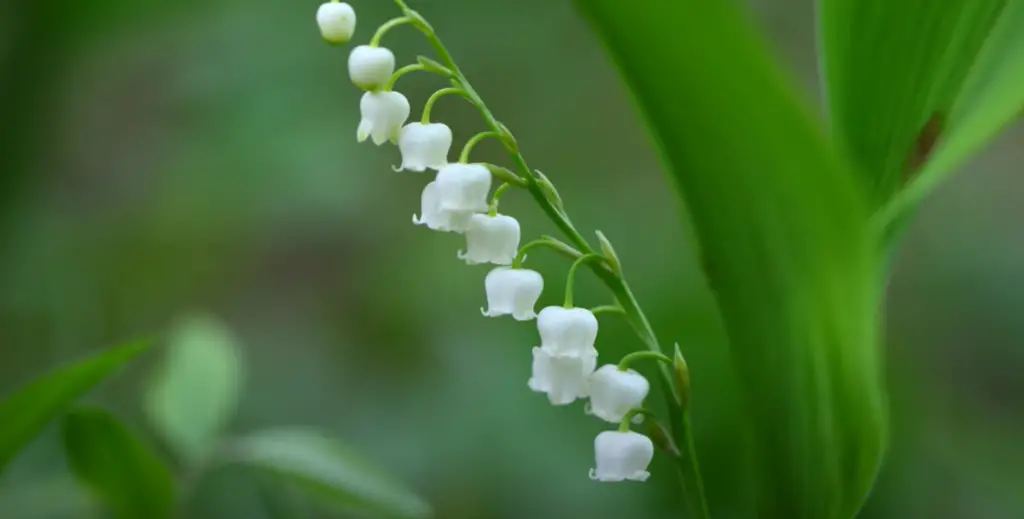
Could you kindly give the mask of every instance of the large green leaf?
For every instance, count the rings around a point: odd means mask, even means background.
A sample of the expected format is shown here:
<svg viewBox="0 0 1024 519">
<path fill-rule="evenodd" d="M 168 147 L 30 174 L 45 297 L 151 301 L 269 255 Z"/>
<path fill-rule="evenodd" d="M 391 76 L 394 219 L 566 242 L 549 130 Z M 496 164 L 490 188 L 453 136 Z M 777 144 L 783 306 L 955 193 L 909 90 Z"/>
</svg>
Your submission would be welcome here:
<svg viewBox="0 0 1024 519">
<path fill-rule="evenodd" d="M 149 418 L 172 447 L 183 457 L 193 463 L 199 463 L 215 444 L 221 431 L 235 411 L 242 383 L 241 351 L 232 333 L 219 321 L 209 316 L 196 315 L 185 319 L 171 335 L 164 363 L 154 378 L 146 395 L 145 409 Z"/>
<path fill-rule="evenodd" d="M 884 449 L 887 424 L 880 375 L 876 309 L 878 264 L 868 235 L 866 206 L 854 174 L 833 153 L 810 111 L 800 100 L 734 2 L 697 0 L 576 0 L 611 53 L 647 121 L 652 136 L 688 208 L 699 241 L 704 269 L 722 314 L 745 399 L 754 459 L 758 517 L 786 519 L 848 519 L 857 512 L 872 483 Z M 711 377 L 695 364 L 694 377 Z M 700 407 L 700 395 L 694 394 L 694 407 Z"/>
<path fill-rule="evenodd" d="M 345 508 L 369 512 L 379 516 L 412 519 L 430 517 L 431 510 L 428 504 L 383 472 L 372 463 L 340 442 L 313 430 L 302 428 L 283 428 L 258 432 L 235 441 L 226 454 L 229 460 L 274 474 L 290 484 L 297 485 L 314 497 L 326 503 L 339 505 Z"/>
<path fill-rule="evenodd" d="M 833 130 L 865 175 L 864 181 L 876 204 L 883 204 L 925 163 L 934 145 L 949 125 L 950 117 L 966 79 L 1008 0 L 820 0 L 820 34 L 826 87 Z"/>
<path fill-rule="evenodd" d="M 963 90 L 952 110 L 944 136 L 939 142 L 932 156 L 917 179 L 887 208 L 887 214 L 882 215 L 883 223 L 891 223 L 911 210 L 944 178 L 992 139 L 999 131 L 1024 112 L 1024 0 L 1009 0 L 997 24 L 992 32 L 966 82 Z"/>
<path fill-rule="evenodd" d="M 7 465 L 17 452 L 36 436 L 52 419 L 65 410 L 77 398 L 148 347 L 148 343 L 140 341 L 107 350 L 82 361 L 59 368 L 31 382 L 0 403 L 0 472 Z"/>
<path fill-rule="evenodd" d="M 89 489 L 96 497 L 117 519 L 158 519 L 170 517 L 174 504 L 174 488 L 171 474 L 163 462 L 112 414 L 99 408 L 79 408 L 67 414 L 62 425 L 62 437 L 70 469 L 82 485 Z"/>
</svg>

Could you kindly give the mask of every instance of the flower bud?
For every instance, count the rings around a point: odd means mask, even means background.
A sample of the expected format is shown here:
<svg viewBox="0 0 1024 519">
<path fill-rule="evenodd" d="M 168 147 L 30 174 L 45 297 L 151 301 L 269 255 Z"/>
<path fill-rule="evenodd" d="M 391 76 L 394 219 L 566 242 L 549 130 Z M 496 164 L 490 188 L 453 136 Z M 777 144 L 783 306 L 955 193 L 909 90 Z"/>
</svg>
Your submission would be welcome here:
<svg viewBox="0 0 1024 519">
<path fill-rule="evenodd" d="M 542 309 L 537 318 L 537 325 L 541 340 L 541 346 L 556 354 L 578 355 L 593 349 L 598 330 L 598 321 L 590 310 L 582 308 L 573 308 L 567 309 L 560 306 L 550 306 Z"/>
<path fill-rule="evenodd" d="M 590 471 L 591 479 L 606 482 L 617 482 L 627 480 L 638 481 L 642 482 L 647 480 L 650 474 L 646 469 L 653 459 L 654 449 L 653 443 L 647 436 L 631 431 L 622 432 L 618 431 L 605 431 L 598 434 L 595 440 L 595 468 Z"/>
<path fill-rule="evenodd" d="M 649 381 L 634 370 L 620 371 L 616 365 L 604 365 L 598 369 L 590 376 L 589 387 L 590 402 L 588 408 L 589 413 L 611 423 L 619 423 L 630 410 L 640 408 L 650 389 Z"/>
<path fill-rule="evenodd" d="M 439 170 L 435 181 L 438 185 L 441 208 L 446 210 L 459 211 L 471 211 L 482 212 L 488 209 L 487 197 L 490 190 L 492 179 L 490 171 L 484 166 L 480 164 L 456 164 L 447 165 Z"/>
<path fill-rule="evenodd" d="M 561 355 L 550 351 L 542 347 L 534 347 L 533 352 L 532 375 L 527 384 L 533 391 L 547 393 L 551 405 L 567 405 L 579 398 L 587 398 L 587 384 L 589 376 L 596 367 L 597 352 L 593 349 L 578 355 Z"/>
<path fill-rule="evenodd" d="M 348 62 L 348 67 L 350 78 L 355 85 L 365 90 L 371 91 L 383 88 L 389 81 L 395 70 L 395 56 L 389 49 L 381 47 L 373 47 L 366 45 L 361 45 L 354 48 L 350 54 Z"/>
<path fill-rule="evenodd" d="M 436 182 L 430 182 L 424 189 L 421 196 L 421 216 L 413 215 L 412 222 L 417 225 L 425 225 L 432 230 L 462 233 L 468 229 L 470 220 L 475 212 L 469 211 L 456 211 L 446 210 L 441 207 L 440 202 L 438 187 Z"/>
<path fill-rule="evenodd" d="M 402 164 L 399 170 L 408 170 L 420 172 L 430 169 L 439 170 L 449 163 L 447 158 L 453 139 L 452 132 L 448 126 L 442 123 L 434 123 L 424 124 L 417 122 L 413 122 L 402 128 L 398 138 L 398 144 L 402 157 Z"/>
<path fill-rule="evenodd" d="M 492 317 L 511 315 L 518 321 L 524 321 L 536 318 L 534 307 L 543 290 L 543 277 L 537 272 L 532 270 L 504 267 L 497 267 L 489 272 L 485 279 L 485 287 L 489 309 L 482 311 L 485 316 Z"/>
<path fill-rule="evenodd" d="M 368 137 L 372 137 L 372 141 L 379 146 L 389 139 L 395 141 L 403 125 L 410 115 L 410 105 L 406 97 L 400 93 L 391 91 L 368 91 L 363 94 L 360 103 L 361 120 L 357 130 L 357 142 L 364 142 Z"/>
<path fill-rule="evenodd" d="M 322 4 L 318 9 L 316 16 L 317 22 L 323 39 L 332 44 L 345 44 L 353 37 L 356 25 L 356 13 L 350 5 L 344 2 L 333 1 Z"/>
<path fill-rule="evenodd" d="M 493 216 L 486 214 L 475 214 L 470 218 L 469 226 L 465 233 L 467 241 L 467 249 L 465 253 L 459 252 L 458 257 L 470 265 L 485 263 L 491 263 L 499 265 L 511 265 L 518 251 L 520 239 L 520 227 L 515 218 L 500 214 Z"/>
</svg>

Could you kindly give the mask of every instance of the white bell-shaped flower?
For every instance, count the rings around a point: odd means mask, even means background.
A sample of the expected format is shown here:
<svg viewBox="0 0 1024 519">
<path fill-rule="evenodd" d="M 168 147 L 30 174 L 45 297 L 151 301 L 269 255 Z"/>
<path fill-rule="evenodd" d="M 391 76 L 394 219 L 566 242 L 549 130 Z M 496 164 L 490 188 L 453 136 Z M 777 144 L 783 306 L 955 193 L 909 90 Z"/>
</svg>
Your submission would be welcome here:
<svg viewBox="0 0 1024 519">
<path fill-rule="evenodd" d="M 439 170 L 449 163 L 447 158 L 453 139 L 452 131 L 448 126 L 442 123 L 433 123 L 425 124 L 418 122 L 413 122 L 403 127 L 399 133 L 398 144 L 402 159 L 400 170 L 408 170 L 420 172 L 430 169 Z"/>
<path fill-rule="evenodd" d="M 579 355 L 562 355 L 556 354 L 542 347 L 534 347 L 533 352 L 532 375 L 528 382 L 528 386 L 534 391 L 546 393 L 551 405 L 564 405 L 572 403 L 578 398 L 586 398 L 588 393 L 587 388 L 589 376 L 596 367 L 597 353 L 594 349 Z"/>
<path fill-rule="evenodd" d="M 542 346 L 554 353 L 565 355 L 578 355 L 588 351 L 594 347 L 598 329 L 598 321 L 590 310 L 582 308 L 564 308 L 560 306 L 549 306 L 541 310 L 537 318 L 537 324 Z"/>
<path fill-rule="evenodd" d="M 509 315 L 520 322 L 536 318 L 534 307 L 543 290 L 543 278 L 538 272 L 526 269 L 503 267 L 497 267 L 489 272 L 485 279 L 485 287 L 488 304 L 487 310 L 481 309 L 483 315 L 490 317 Z"/>
<path fill-rule="evenodd" d="M 590 471 L 591 479 L 606 482 L 617 482 L 627 480 L 644 482 L 650 475 L 647 469 L 654 456 L 654 447 L 652 442 L 647 436 L 631 431 L 622 432 L 618 431 L 605 431 L 598 434 L 595 440 L 595 468 Z"/>
<path fill-rule="evenodd" d="M 483 212 L 487 210 L 488 206 L 487 200 L 492 181 L 491 173 L 486 167 L 480 164 L 466 164 L 454 163 L 440 169 L 435 180 L 438 185 L 442 208 L 450 210 Z"/>
<path fill-rule="evenodd" d="M 518 251 L 520 239 L 520 226 L 515 218 L 505 215 L 474 214 L 470 219 L 469 226 L 465 233 L 467 244 L 466 252 L 459 251 L 458 257 L 470 265 L 485 263 L 491 263 L 499 265 L 511 265 Z"/>
<path fill-rule="evenodd" d="M 353 37 L 356 25 L 356 14 L 354 10 L 349 4 L 335 0 L 321 5 L 318 9 L 316 18 L 323 40 L 333 44 L 345 44 Z"/>
<path fill-rule="evenodd" d="M 348 62 L 348 67 L 350 78 L 355 85 L 365 90 L 379 90 L 387 84 L 395 70 L 395 56 L 389 49 L 381 47 L 373 47 L 366 45 L 361 45 L 354 48 L 350 54 Z"/>
<path fill-rule="evenodd" d="M 421 214 L 412 218 L 413 223 L 419 225 L 425 225 L 432 230 L 462 233 L 468 229 L 470 220 L 475 213 L 471 211 L 454 211 L 446 210 L 441 207 L 437 182 L 430 182 L 424 189 L 421 196 Z"/>
<path fill-rule="evenodd" d="M 364 142 L 368 137 L 372 137 L 372 141 L 378 146 L 389 140 L 396 141 L 403 125 L 410 115 L 410 103 L 403 94 L 392 91 L 368 91 L 363 94 L 360 103 L 361 120 L 357 129 L 357 142 Z"/>
<path fill-rule="evenodd" d="M 630 410 L 640 408 L 650 389 L 647 379 L 632 369 L 625 371 L 620 370 L 617 365 L 604 365 L 599 368 L 590 376 L 589 387 L 590 400 L 586 412 L 612 423 L 619 423 Z"/>
</svg>

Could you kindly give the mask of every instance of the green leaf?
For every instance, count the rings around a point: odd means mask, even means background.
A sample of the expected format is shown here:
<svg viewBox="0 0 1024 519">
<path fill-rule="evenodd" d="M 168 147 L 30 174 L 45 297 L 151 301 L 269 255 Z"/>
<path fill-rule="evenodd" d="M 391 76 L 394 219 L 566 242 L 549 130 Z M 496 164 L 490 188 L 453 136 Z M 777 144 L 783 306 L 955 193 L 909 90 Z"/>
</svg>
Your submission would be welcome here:
<svg viewBox="0 0 1024 519">
<path fill-rule="evenodd" d="M 82 361 L 59 368 L 31 382 L 0 403 L 0 473 L 18 452 L 28 443 L 54 418 L 61 413 L 76 399 L 137 355 L 149 347 L 149 342 L 138 341 L 126 345 L 106 350 Z"/>
<path fill-rule="evenodd" d="M 887 423 L 880 372 L 876 314 L 879 261 L 869 240 L 866 205 L 854 173 L 836 156 L 808 108 L 800 100 L 734 2 L 697 0 L 577 0 L 618 66 L 648 124 L 652 136 L 688 208 L 700 246 L 704 270 L 717 301 L 730 342 L 731 355 L 744 395 L 755 474 L 758 517 L 796 519 L 848 519 L 856 513 L 872 484 L 884 450 Z M 714 376 L 691 364 L 694 379 Z M 695 411 L 702 404 L 698 386 L 692 396 Z"/>
<path fill-rule="evenodd" d="M 903 217 L 957 167 L 984 146 L 1015 118 L 1024 113 L 1024 0 L 1009 0 L 970 74 L 949 118 L 945 137 L 939 141 L 933 155 L 917 178 L 885 209 L 886 213 L 880 216 L 883 224 L 901 223 L 898 218 Z"/>
<path fill-rule="evenodd" d="M 876 205 L 886 202 L 926 161 L 935 143 L 946 130 L 955 104 L 982 47 L 1008 0 L 820 0 L 820 35 L 829 111 L 834 132 L 865 175 L 864 182 Z"/>
<path fill-rule="evenodd" d="M 171 474 L 163 462 L 112 414 L 102 409 L 89 407 L 72 410 L 65 418 L 62 425 L 62 436 L 70 470 L 84 487 L 89 489 L 108 509 L 115 517 L 123 519 L 158 519 L 170 517 L 174 504 L 174 488 Z"/>
<path fill-rule="evenodd" d="M 344 508 L 369 512 L 380 516 L 412 519 L 432 516 L 428 504 L 390 477 L 369 461 L 341 443 L 311 429 L 299 428 L 282 428 L 262 431 L 240 439 L 233 443 L 226 455 L 229 460 L 271 473 L 305 490 L 311 495 L 326 503 L 339 505 Z"/>
<path fill-rule="evenodd" d="M 171 335 L 164 363 L 152 381 L 145 398 L 145 410 L 150 420 L 176 452 L 191 463 L 199 463 L 211 450 L 236 409 L 242 384 L 241 352 L 235 337 L 221 322 L 210 316 L 197 315 L 185 319 Z"/>
</svg>

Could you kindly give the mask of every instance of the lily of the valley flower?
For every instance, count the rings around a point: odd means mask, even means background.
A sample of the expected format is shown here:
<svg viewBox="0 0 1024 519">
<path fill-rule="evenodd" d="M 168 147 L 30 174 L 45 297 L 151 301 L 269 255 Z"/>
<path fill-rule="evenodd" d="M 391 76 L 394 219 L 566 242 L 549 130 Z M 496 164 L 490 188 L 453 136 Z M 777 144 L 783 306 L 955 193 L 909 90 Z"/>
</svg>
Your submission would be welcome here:
<svg viewBox="0 0 1024 519">
<path fill-rule="evenodd" d="M 400 130 L 410 114 L 410 104 L 406 97 L 400 93 L 392 91 L 368 91 L 363 94 L 360 103 L 361 120 L 357 130 L 357 142 L 364 142 L 368 137 L 372 137 L 372 141 L 378 146 L 390 139 L 394 142 L 398 137 Z"/>
<path fill-rule="evenodd" d="M 606 482 L 617 482 L 627 480 L 638 481 L 642 482 L 647 480 L 650 474 L 646 469 L 653 459 L 654 449 L 652 441 L 646 436 L 632 431 L 605 431 L 598 434 L 595 440 L 595 468 L 590 471 L 591 479 Z"/>
<path fill-rule="evenodd" d="M 381 47 L 374 47 L 367 45 L 361 45 L 354 48 L 350 54 L 348 62 L 349 75 L 353 83 L 364 90 L 370 91 L 379 90 L 387 84 L 395 70 L 395 56 L 389 49 Z"/>
<path fill-rule="evenodd" d="M 402 164 L 399 170 L 408 170 L 420 172 L 430 169 L 439 170 L 448 164 L 447 157 L 452 144 L 453 136 L 450 128 L 442 123 L 427 123 L 414 122 L 402 127 L 398 139 L 398 144 L 402 159 Z"/>
<path fill-rule="evenodd" d="M 440 169 L 435 180 L 438 186 L 442 209 L 453 211 L 469 211 L 482 212 L 488 209 L 487 197 L 493 180 L 490 171 L 484 166 L 480 164 L 463 164 L 457 163 L 448 165 Z"/>
<path fill-rule="evenodd" d="M 632 369 L 623 371 L 614 365 L 604 365 L 598 369 L 590 376 L 589 387 L 589 393 L 590 401 L 588 407 L 589 413 L 608 422 L 620 423 L 628 412 L 633 409 L 640 408 L 650 389 L 647 379 Z"/>
<path fill-rule="evenodd" d="M 508 315 L 519 321 L 526 321 L 536 317 L 534 307 L 543 290 L 543 278 L 538 272 L 526 269 L 503 267 L 497 267 L 489 272 L 485 279 L 485 284 L 488 306 L 486 310 L 480 309 L 485 316 L 494 317 Z"/>
<path fill-rule="evenodd" d="M 537 325 L 541 340 L 541 346 L 555 354 L 568 355 L 580 355 L 593 349 L 598 330 L 598 321 L 590 310 L 582 308 L 564 308 L 560 306 L 550 306 L 542 309 L 537 318 Z"/>
<path fill-rule="evenodd" d="M 520 240 L 520 226 L 515 218 L 499 214 L 492 216 L 485 214 L 475 214 L 470 218 L 469 226 L 465 233 L 467 241 L 467 249 L 465 253 L 459 252 L 458 257 L 471 265 L 483 263 L 491 263 L 499 265 L 511 265 L 517 253 Z"/>
<path fill-rule="evenodd" d="M 586 398 L 588 393 L 588 378 L 595 368 L 597 360 L 597 353 L 595 349 L 579 354 L 568 355 L 554 353 L 543 347 L 534 347 L 533 352 L 532 375 L 528 382 L 528 386 L 534 391 L 546 393 L 551 405 L 566 405 L 572 403 L 578 398 Z"/>
<path fill-rule="evenodd" d="M 421 196 L 421 214 L 412 218 L 413 223 L 419 225 L 425 225 L 432 230 L 462 233 L 468 229 L 471 217 L 475 215 L 473 211 L 453 211 L 442 208 L 437 183 L 431 181 L 424 189 Z"/>
<path fill-rule="evenodd" d="M 335 0 L 321 5 L 318 9 L 316 17 L 321 34 L 324 40 L 333 44 L 343 44 L 348 42 L 354 34 L 356 23 L 356 14 L 354 10 L 349 4 Z"/>
</svg>

